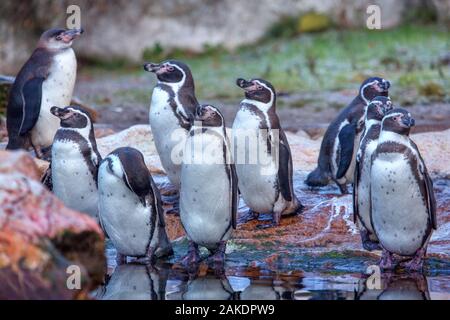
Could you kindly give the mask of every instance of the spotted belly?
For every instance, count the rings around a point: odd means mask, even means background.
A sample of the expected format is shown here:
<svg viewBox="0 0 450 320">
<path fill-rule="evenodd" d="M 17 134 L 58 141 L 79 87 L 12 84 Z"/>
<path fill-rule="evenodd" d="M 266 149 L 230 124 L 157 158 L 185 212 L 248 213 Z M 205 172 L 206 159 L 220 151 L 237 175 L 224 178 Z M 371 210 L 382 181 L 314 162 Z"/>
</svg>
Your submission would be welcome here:
<svg viewBox="0 0 450 320">
<path fill-rule="evenodd" d="M 405 256 L 409 256 L 414 255 L 416 251 L 422 247 L 424 240 L 429 237 L 428 212 L 424 200 L 410 165 L 401 153 L 397 156 L 388 158 L 384 160 L 379 158 L 375 159 L 372 166 L 371 174 L 372 188 L 371 186 L 372 216 L 373 228 L 382 246 L 390 252 Z"/>
</svg>

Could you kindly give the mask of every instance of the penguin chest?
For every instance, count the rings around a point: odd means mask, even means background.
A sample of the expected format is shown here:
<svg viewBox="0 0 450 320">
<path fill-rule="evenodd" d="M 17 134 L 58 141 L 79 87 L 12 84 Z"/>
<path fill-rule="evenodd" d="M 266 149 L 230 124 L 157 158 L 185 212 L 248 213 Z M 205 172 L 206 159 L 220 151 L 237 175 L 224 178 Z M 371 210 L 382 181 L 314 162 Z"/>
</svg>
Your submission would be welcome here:
<svg viewBox="0 0 450 320">
<path fill-rule="evenodd" d="M 75 55 L 73 49 L 68 49 L 61 53 L 56 55 L 53 60 L 48 77 L 42 84 L 42 96 L 39 116 L 36 124 L 31 133 L 33 144 L 37 146 L 47 147 L 52 144 L 54 136 L 60 125 L 60 120 L 50 113 L 50 108 L 54 106 L 61 107 L 69 106 L 71 101 L 76 78 L 76 74 L 77 64 Z"/>
<path fill-rule="evenodd" d="M 364 152 L 362 153 L 363 157 L 359 161 L 360 170 L 360 174 L 358 184 L 358 204 L 359 216 L 363 223 L 366 229 L 372 234 L 374 233 L 371 221 L 370 220 L 370 210 L 371 206 L 370 201 L 371 175 L 371 157 L 377 146 L 377 140 L 371 140 L 367 142 Z"/>
<path fill-rule="evenodd" d="M 239 188 L 245 202 L 252 210 L 262 213 L 267 213 L 271 212 L 278 196 L 278 168 L 276 152 L 269 154 L 267 143 L 267 136 L 270 132 L 266 129 L 260 130 L 260 119 L 249 111 L 244 109 L 239 111 L 233 124 L 232 137 L 234 145 L 234 158 L 239 182 Z"/>
<path fill-rule="evenodd" d="M 196 243 L 206 247 L 214 249 L 221 240 L 228 240 L 231 222 L 232 206 L 232 187 L 230 179 L 227 174 L 224 162 L 223 140 L 207 134 L 188 138 L 181 173 L 180 208 L 180 215 L 182 223 L 189 237 Z M 196 137 L 201 140 L 196 146 Z"/>
<path fill-rule="evenodd" d="M 388 154 L 381 154 L 374 160 L 371 170 L 371 181 L 372 221 L 375 232 L 383 247 L 389 251 L 400 255 L 409 256 L 413 254 L 424 245 L 424 241 L 428 236 L 428 212 L 416 178 L 408 161 L 403 154 L 393 153 Z"/>
<path fill-rule="evenodd" d="M 124 255 L 137 257 L 145 255 L 151 239 L 151 215 L 152 209 L 151 205 L 145 206 L 140 202 L 138 197 L 128 189 L 122 179 L 120 179 L 107 171 L 107 164 L 100 165 L 98 182 L 99 188 L 99 214 L 102 225 L 118 252 Z"/>
<path fill-rule="evenodd" d="M 155 143 L 156 148 L 160 157 L 162 165 L 172 183 L 179 187 L 180 172 L 183 152 L 188 132 L 179 125 L 179 121 L 174 112 L 170 104 L 170 96 L 166 91 L 158 87 L 156 87 L 153 92 L 149 116 L 150 124 Z"/>
<path fill-rule="evenodd" d="M 55 140 L 52 149 L 52 160 L 51 165 L 52 175 L 53 191 L 57 197 L 61 199 L 68 207 L 88 214 L 93 217 L 97 218 L 98 212 L 98 193 L 96 183 L 89 167 L 80 149 L 80 145 L 77 142 L 69 140 Z"/>
</svg>

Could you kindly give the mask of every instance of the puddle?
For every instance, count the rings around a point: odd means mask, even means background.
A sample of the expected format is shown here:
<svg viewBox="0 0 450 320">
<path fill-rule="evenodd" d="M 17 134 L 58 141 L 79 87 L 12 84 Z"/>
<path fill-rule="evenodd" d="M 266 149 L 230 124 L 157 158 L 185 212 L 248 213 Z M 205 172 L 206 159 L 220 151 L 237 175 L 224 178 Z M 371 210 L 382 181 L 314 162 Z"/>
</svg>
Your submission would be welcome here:
<svg viewBox="0 0 450 320">
<path fill-rule="evenodd" d="M 268 215 L 261 215 L 257 223 L 247 213 L 248 209 L 241 199 L 239 211 L 239 227 L 228 246 L 225 268 L 215 271 L 205 264 L 199 265 L 198 270 L 188 272 L 177 263 L 187 253 L 187 240 L 183 236 L 173 242 L 175 255 L 166 261 L 161 261 L 154 267 L 130 263 L 126 265 L 115 266 L 115 250 L 110 243 L 107 244 L 108 272 L 107 283 L 94 293 L 94 297 L 100 299 L 165 299 L 170 300 L 211 299 L 254 300 L 263 299 L 272 300 L 285 299 L 290 300 L 387 299 L 450 299 L 450 262 L 448 253 L 447 214 L 440 214 L 441 229 L 430 247 L 430 252 L 445 253 L 431 255 L 427 260 L 424 275 L 400 273 L 393 274 L 379 273 L 376 267 L 378 256 L 360 249 L 359 235 L 352 222 L 351 195 L 340 196 L 338 188 L 331 185 L 319 190 L 312 190 L 303 184 L 305 173 L 297 172 L 294 179 L 295 190 L 306 209 L 299 217 L 293 218 L 278 228 L 267 231 L 255 231 L 254 224 L 267 223 Z M 435 179 L 435 189 L 439 210 L 445 213 L 450 206 L 450 180 Z M 177 201 L 165 177 L 155 176 L 155 181 L 163 191 L 166 211 Z M 291 232 L 304 232 L 303 227 L 308 230 L 319 224 L 316 234 L 295 235 Z"/>
</svg>

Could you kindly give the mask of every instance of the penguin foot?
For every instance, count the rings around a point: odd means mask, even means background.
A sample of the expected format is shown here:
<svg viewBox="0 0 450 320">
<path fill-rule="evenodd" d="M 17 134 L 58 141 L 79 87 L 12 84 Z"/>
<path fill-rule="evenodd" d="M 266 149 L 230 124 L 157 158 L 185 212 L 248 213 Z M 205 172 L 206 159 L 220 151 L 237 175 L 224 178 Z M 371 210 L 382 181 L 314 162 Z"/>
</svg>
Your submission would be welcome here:
<svg viewBox="0 0 450 320">
<path fill-rule="evenodd" d="M 379 265 L 382 270 L 394 270 L 395 268 L 395 264 L 393 260 L 392 253 L 384 249 L 383 248 L 382 257 L 379 264 Z"/>
<path fill-rule="evenodd" d="M 319 167 L 316 167 L 316 169 L 308 174 L 308 175 L 305 181 L 306 184 L 311 187 L 322 187 L 326 186 L 329 182 L 329 175 L 325 173 L 322 172 Z"/>
<path fill-rule="evenodd" d="M 362 243 L 363 248 L 368 251 L 381 250 L 382 250 L 382 248 L 378 242 L 370 239 L 369 233 L 368 231 L 364 229 L 365 230 L 360 230 L 360 232 Z"/>
<path fill-rule="evenodd" d="M 221 241 L 218 247 L 212 255 L 207 258 L 206 262 L 209 264 L 213 264 L 216 270 L 217 269 L 223 269 L 225 262 L 226 241 Z"/>
<path fill-rule="evenodd" d="M 127 262 L 127 256 L 119 253 L 117 253 L 116 256 L 116 261 L 117 265 L 119 265 L 126 264 Z"/>
<path fill-rule="evenodd" d="M 181 262 L 183 266 L 187 267 L 191 267 L 196 265 L 201 261 L 198 246 L 197 244 L 191 241 L 190 241 L 189 245 L 188 254 L 183 258 Z"/>
<path fill-rule="evenodd" d="M 425 254 L 425 250 L 424 249 L 420 249 L 420 250 L 416 252 L 415 256 L 410 260 L 403 264 L 407 272 L 422 272 L 423 270 L 423 262 Z"/>
<path fill-rule="evenodd" d="M 346 195 L 349 194 L 348 188 L 346 184 L 337 184 L 339 188 L 342 195 Z"/>
</svg>

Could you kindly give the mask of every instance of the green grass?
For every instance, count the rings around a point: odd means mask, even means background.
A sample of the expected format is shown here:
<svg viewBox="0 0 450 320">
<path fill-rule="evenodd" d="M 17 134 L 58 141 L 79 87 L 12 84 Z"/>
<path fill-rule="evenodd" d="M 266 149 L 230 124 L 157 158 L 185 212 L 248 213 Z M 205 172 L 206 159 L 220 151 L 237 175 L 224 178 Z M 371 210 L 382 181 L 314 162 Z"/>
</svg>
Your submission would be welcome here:
<svg viewBox="0 0 450 320">
<path fill-rule="evenodd" d="M 197 95 L 203 99 L 241 97 L 243 92 L 234 84 L 237 77 L 249 78 L 260 77 L 271 81 L 279 92 L 291 93 L 301 91 L 356 89 L 365 77 L 379 75 L 392 81 L 394 90 L 414 89 L 418 92 L 420 87 L 432 82 L 442 87 L 448 97 L 450 84 L 448 79 L 450 75 L 449 66 L 439 66 L 439 57 L 450 50 L 450 43 L 448 31 L 433 25 L 428 26 L 405 26 L 392 30 L 373 31 L 367 30 L 349 30 L 341 31 L 331 30 L 321 33 L 305 34 L 289 38 L 268 38 L 258 44 L 247 46 L 231 52 L 222 49 L 210 50 L 207 54 L 195 55 L 177 50 L 170 58 L 182 59 L 191 67 L 196 83 Z"/>
</svg>

